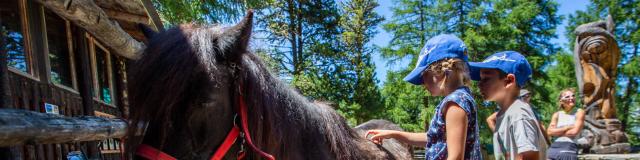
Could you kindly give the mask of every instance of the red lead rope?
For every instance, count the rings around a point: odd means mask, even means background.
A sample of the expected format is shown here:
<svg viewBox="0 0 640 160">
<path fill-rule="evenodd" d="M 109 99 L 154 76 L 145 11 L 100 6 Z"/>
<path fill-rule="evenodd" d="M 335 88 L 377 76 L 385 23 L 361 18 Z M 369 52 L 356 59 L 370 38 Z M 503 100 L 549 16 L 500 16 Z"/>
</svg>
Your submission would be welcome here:
<svg viewBox="0 0 640 160">
<path fill-rule="evenodd" d="M 235 125 L 232 128 L 227 135 L 225 139 L 221 145 L 210 159 L 211 160 L 221 160 L 226 154 L 230 148 L 236 141 L 240 134 L 240 132 L 243 132 L 247 143 L 253 151 L 258 153 L 262 157 L 269 160 L 276 160 L 273 156 L 263 151 L 254 145 L 251 138 L 250 133 L 248 129 L 248 119 L 247 108 L 242 95 L 239 95 L 238 101 L 239 101 L 238 109 L 241 119 L 242 126 L 242 130 Z M 150 160 L 177 160 L 177 159 L 155 148 L 148 145 L 142 144 L 137 148 L 136 155 L 143 157 Z M 244 153 L 241 153 L 238 158 L 239 159 L 244 158 Z"/>
</svg>

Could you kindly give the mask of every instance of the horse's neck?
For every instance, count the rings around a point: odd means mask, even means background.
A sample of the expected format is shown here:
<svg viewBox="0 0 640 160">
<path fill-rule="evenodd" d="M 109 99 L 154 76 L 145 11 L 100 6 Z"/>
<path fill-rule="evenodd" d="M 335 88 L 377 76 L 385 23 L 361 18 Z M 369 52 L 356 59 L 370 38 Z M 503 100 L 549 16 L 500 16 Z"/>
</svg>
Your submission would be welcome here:
<svg viewBox="0 0 640 160">
<path fill-rule="evenodd" d="M 265 126 L 273 129 L 271 137 L 276 141 L 283 142 L 278 144 L 284 147 L 281 151 L 286 151 L 285 155 L 294 155 L 290 158 L 297 158 L 295 152 L 301 153 L 308 158 L 321 159 L 332 159 L 336 157 L 340 157 L 349 159 L 360 158 L 364 155 L 371 155 L 363 153 L 369 151 L 362 148 L 362 139 L 347 125 L 345 120 L 336 111 L 329 107 L 316 105 L 281 82 L 272 79 L 272 89 L 276 90 L 274 94 L 270 95 L 262 95 L 268 97 L 277 97 L 277 104 L 270 106 L 262 106 L 271 111 L 266 117 L 271 118 Z"/>
</svg>

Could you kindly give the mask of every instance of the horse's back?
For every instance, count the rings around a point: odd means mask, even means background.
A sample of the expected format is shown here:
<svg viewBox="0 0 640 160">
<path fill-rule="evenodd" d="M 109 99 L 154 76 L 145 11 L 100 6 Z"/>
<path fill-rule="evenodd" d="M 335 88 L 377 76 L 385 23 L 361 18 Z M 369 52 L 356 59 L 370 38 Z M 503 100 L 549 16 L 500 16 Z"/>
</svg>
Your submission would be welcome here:
<svg viewBox="0 0 640 160">
<path fill-rule="evenodd" d="M 410 145 L 402 143 L 394 139 L 387 139 L 383 141 L 381 149 L 383 150 L 397 159 L 412 159 L 413 150 Z M 394 130 L 403 131 L 403 129 L 396 124 L 386 120 L 375 119 L 366 122 L 359 125 L 354 128 L 358 134 L 364 137 L 367 130 Z"/>
</svg>

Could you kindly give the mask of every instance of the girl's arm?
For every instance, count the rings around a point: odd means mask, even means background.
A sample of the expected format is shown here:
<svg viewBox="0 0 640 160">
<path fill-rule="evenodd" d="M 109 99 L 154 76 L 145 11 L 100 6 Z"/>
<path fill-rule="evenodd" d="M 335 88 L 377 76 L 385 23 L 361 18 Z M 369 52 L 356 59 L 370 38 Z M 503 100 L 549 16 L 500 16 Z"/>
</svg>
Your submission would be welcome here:
<svg viewBox="0 0 640 160">
<path fill-rule="evenodd" d="M 466 113 L 458 104 L 454 103 L 448 103 L 447 107 L 444 112 L 445 116 L 446 128 L 446 139 L 448 156 L 447 159 L 452 160 L 460 160 L 464 158 L 465 150 L 465 145 L 468 119 L 467 118 Z"/>
<path fill-rule="evenodd" d="M 571 129 L 573 127 L 567 127 L 557 128 L 558 114 L 558 112 L 557 112 L 553 114 L 551 121 L 548 128 L 547 129 L 548 135 L 555 136 L 563 136 L 567 130 Z"/>
<path fill-rule="evenodd" d="M 372 135 L 369 139 L 373 141 L 374 143 L 381 144 L 383 139 L 393 138 L 404 143 L 419 147 L 425 147 L 427 142 L 427 137 L 426 133 L 415 133 L 393 130 L 369 130 L 368 132 L 367 130 L 365 137 Z"/>
<path fill-rule="evenodd" d="M 563 136 L 574 137 L 579 134 L 582 129 L 584 126 L 585 115 L 585 111 L 579 108 L 576 114 L 576 120 L 574 125 L 572 129 L 567 130 Z"/>
</svg>

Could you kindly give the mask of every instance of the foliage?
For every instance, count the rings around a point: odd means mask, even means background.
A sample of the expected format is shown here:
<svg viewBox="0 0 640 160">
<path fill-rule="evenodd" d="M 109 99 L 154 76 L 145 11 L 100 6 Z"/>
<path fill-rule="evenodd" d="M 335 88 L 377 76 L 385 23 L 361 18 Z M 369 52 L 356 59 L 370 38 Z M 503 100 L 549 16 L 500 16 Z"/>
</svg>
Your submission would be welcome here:
<svg viewBox="0 0 640 160">
<path fill-rule="evenodd" d="M 159 11 L 163 23 L 171 25 L 194 22 L 199 23 L 228 23 L 236 20 L 245 15 L 245 11 L 250 8 L 261 8 L 264 1 L 258 0 L 246 0 L 242 1 L 232 0 L 178 0 L 180 1 L 172 0 L 153 0 L 154 7 Z"/>
</svg>

